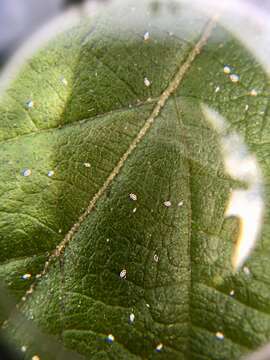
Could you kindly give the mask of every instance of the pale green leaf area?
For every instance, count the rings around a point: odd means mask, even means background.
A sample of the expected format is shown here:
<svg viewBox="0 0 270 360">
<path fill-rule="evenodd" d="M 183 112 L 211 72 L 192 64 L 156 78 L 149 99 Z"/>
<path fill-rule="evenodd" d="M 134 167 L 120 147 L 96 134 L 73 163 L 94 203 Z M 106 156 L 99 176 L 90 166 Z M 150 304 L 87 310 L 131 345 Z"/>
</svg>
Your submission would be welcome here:
<svg viewBox="0 0 270 360">
<path fill-rule="evenodd" d="M 219 24 L 214 28 L 207 42 L 189 65 L 180 83 L 130 152 L 130 148 L 151 115 L 164 91 L 172 82 L 200 39 L 209 20 L 196 12 L 189 18 L 182 16 L 181 7 L 175 9 L 174 21 L 165 25 L 157 20 L 152 10 L 142 16 L 129 8 L 85 21 L 53 39 L 26 62 L 0 100 L 0 277 L 16 300 L 24 316 L 38 326 L 44 334 L 53 335 L 64 346 L 92 360 L 166 359 L 227 360 L 237 359 L 270 340 L 270 237 L 269 212 L 266 212 L 262 235 L 245 268 L 236 273 L 232 271 L 231 256 L 239 231 L 237 218 L 225 219 L 224 215 L 231 189 L 238 185 L 224 170 L 218 135 L 202 115 L 200 104 L 204 103 L 218 111 L 230 123 L 230 128 L 242 136 L 251 153 L 255 154 L 262 170 L 265 184 L 265 202 L 268 209 L 270 166 L 269 80 L 261 67 L 249 52 Z M 19 347 L 26 346 L 25 360 L 36 354 L 43 360 L 57 358 L 37 346 L 34 337 L 26 331 L 21 317 L 1 311 L 2 322 L 8 319 L 4 329 Z M 51 260 L 45 274 L 39 278 L 31 294 L 25 295 L 36 275 L 41 273 L 49 256 L 74 225 L 78 225 L 60 255 Z M 230 66 L 232 72 L 241 77 L 234 83 L 224 71 L 224 65 Z M 116 31 L 112 20 L 114 16 L 124 19 Z M 137 15 L 140 23 L 139 28 L 128 27 L 129 23 L 136 22 Z M 93 199 L 91 210 L 80 220 Z M 257 89 L 257 96 L 250 96 L 251 89 Z M 114 171 L 127 152 L 121 167 Z M 150 39 L 143 39 L 148 30 Z"/>
</svg>

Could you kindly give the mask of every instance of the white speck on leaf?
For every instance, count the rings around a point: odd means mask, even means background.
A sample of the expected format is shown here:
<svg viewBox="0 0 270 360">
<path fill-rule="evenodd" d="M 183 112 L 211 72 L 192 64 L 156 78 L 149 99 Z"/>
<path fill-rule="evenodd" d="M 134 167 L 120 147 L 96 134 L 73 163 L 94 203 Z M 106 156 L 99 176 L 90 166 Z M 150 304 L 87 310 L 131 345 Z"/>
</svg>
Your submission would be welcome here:
<svg viewBox="0 0 270 360">
<path fill-rule="evenodd" d="M 231 72 L 231 68 L 227 65 L 225 65 L 223 69 L 224 73 L 226 74 L 230 74 Z"/>
<path fill-rule="evenodd" d="M 215 89 L 215 93 L 218 93 L 220 90 L 220 86 L 217 86 Z"/>
<path fill-rule="evenodd" d="M 178 207 L 181 207 L 183 205 L 183 201 L 181 201 L 178 203 Z"/>
<path fill-rule="evenodd" d="M 145 41 L 149 40 L 150 36 L 150 34 L 147 30 L 147 33 L 146 31 L 144 35 L 144 39 Z"/>
<path fill-rule="evenodd" d="M 248 111 L 249 107 L 249 105 L 246 105 L 245 107 L 245 111 Z"/>
<path fill-rule="evenodd" d="M 32 173 L 31 169 L 25 169 L 22 171 L 22 175 L 26 177 L 30 176 Z"/>
<path fill-rule="evenodd" d="M 154 261 L 157 262 L 159 261 L 159 258 L 157 254 L 154 254 Z"/>
<path fill-rule="evenodd" d="M 112 334 L 109 334 L 107 337 L 107 341 L 110 343 L 114 342 L 115 338 Z"/>
<path fill-rule="evenodd" d="M 223 340 L 224 338 L 224 334 L 222 332 L 218 331 L 217 333 L 216 331 L 216 338 L 220 340 Z"/>
<path fill-rule="evenodd" d="M 258 94 L 258 93 L 256 89 L 252 89 L 250 92 L 250 95 L 253 96 L 257 96 Z"/>
<path fill-rule="evenodd" d="M 172 204 L 170 203 L 172 202 L 168 200 L 164 202 L 164 206 L 166 207 L 170 207 Z"/>
<path fill-rule="evenodd" d="M 24 280 L 27 280 L 31 278 L 32 275 L 29 273 L 27 273 L 23 275 L 20 277 Z"/>
<path fill-rule="evenodd" d="M 48 177 L 52 177 L 54 175 L 54 171 L 52 170 L 48 171 L 48 175 L 47 173 Z"/>
<path fill-rule="evenodd" d="M 85 162 L 84 165 L 86 168 L 90 168 L 91 166 L 92 165 L 88 162 Z"/>
<path fill-rule="evenodd" d="M 156 351 L 160 352 L 163 348 L 163 344 L 161 343 L 159 343 L 156 347 Z"/>
<path fill-rule="evenodd" d="M 144 79 L 144 83 L 146 87 L 149 87 L 151 84 L 150 80 L 146 77 Z"/>
<path fill-rule="evenodd" d="M 131 200 L 136 201 L 137 199 L 137 195 L 133 193 L 130 193 L 129 196 Z"/>
<path fill-rule="evenodd" d="M 34 103 L 33 100 L 30 99 L 26 101 L 26 105 L 27 109 L 30 109 L 34 107 Z"/>
<path fill-rule="evenodd" d="M 230 76 L 230 80 L 234 83 L 235 83 L 239 82 L 240 78 L 239 75 L 235 74 L 231 74 Z"/>
<path fill-rule="evenodd" d="M 243 273 L 244 271 L 245 275 L 249 276 L 250 274 L 250 269 L 246 266 L 243 267 Z"/>
<path fill-rule="evenodd" d="M 136 206 L 133 210 L 133 212 L 134 214 L 137 210 Z"/>
<path fill-rule="evenodd" d="M 132 313 L 129 315 L 129 319 L 130 323 L 133 323 L 135 320 L 135 315 L 136 314 Z"/>
<path fill-rule="evenodd" d="M 23 352 L 26 352 L 27 348 L 24 344 L 21 348 L 22 353 Z"/>
<path fill-rule="evenodd" d="M 127 274 L 127 270 L 125 269 L 124 269 L 119 273 L 121 274 L 119 274 L 121 279 L 125 279 Z"/>
<path fill-rule="evenodd" d="M 65 77 L 62 76 L 60 79 L 61 83 L 65 86 L 69 85 L 68 84 L 67 79 L 66 81 Z"/>
<path fill-rule="evenodd" d="M 232 290 L 230 292 L 230 296 L 234 296 L 235 292 L 236 291 Z"/>
</svg>

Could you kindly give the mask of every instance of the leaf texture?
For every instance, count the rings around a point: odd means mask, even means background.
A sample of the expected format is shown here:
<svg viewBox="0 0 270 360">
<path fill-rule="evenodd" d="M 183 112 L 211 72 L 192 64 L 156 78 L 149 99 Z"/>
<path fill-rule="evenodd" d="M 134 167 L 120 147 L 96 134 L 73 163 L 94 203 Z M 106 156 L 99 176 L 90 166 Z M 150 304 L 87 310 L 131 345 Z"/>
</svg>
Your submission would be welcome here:
<svg viewBox="0 0 270 360">
<path fill-rule="evenodd" d="M 27 62 L 1 98 L 0 143 L 1 160 L 0 186 L 0 277 L 16 300 L 23 315 L 46 333 L 54 336 L 68 349 L 75 351 L 88 359 L 237 359 L 270 339 L 270 313 L 269 216 L 266 217 L 260 242 L 244 270 L 234 274 L 231 265 L 231 256 L 239 228 L 237 219 L 225 219 L 224 215 L 231 190 L 239 185 L 225 173 L 217 132 L 205 121 L 200 105 L 204 102 L 227 118 L 231 130 L 240 134 L 262 168 L 265 184 L 265 203 L 269 198 L 269 80 L 261 67 L 236 39 L 220 25 L 196 12 L 187 13 L 184 7 L 175 7 L 175 20 L 165 24 L 155 13 L 155 8 L 143 5 L 135 10 L 128 6 L 118 10 L 123 22 L 116 24 L 114 6 L 98 17 L 85 20 L 50 42 Z M 31 357 L 38 351 L 42 359 L 57 358 L 37 346 L 32 335 L 25 330 L 24 320 L 15 312 L 8 315 L 2 310 L 3 330 L 21 346 L 27 346 L 26 356 Z M 226 64 L 241 78 L 235 82 L 223 71 Z M 257 96 L 250 96 L 251 89 L 258 89 Z"/>
</svg>

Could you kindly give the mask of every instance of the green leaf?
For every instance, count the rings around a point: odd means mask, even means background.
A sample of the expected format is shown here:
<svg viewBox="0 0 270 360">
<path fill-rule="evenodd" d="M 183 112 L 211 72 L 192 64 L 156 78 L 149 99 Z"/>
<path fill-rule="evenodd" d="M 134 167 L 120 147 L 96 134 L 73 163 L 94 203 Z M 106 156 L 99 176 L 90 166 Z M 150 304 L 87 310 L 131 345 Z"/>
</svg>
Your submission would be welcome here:
<svg viewBox="0 0 270 360">
<path fill-rule="evenodd" d="M 110 8 L 94 18 L 86 19 L 49 42 L 24 64 L 0 99 L 0 159 L 1 163 L 0 184 L 0 276 L 17 302 L 21 314 L 1 312 L 5 331 L 20 347 L 26 346 L 28 359 L 37 353 L 43 359 L 58 358 L 37 343 L 32 332 L 25 330 L 25 318 L 40 328 L 42 332 L 54 336 L 66 348 L 91 359 L 236 359 L 270 340 L 270 315 L 269 214 L 266 214 L 260 242 L 243 270 L 236 273 L 232 270 L 231 257 L 239 231 L 239 221 L 235 218 L 225 219 L 224 215 L 231 191 L 240 186 L 225 170 L 219 135 L 206 120 L 201 110 L 202 102 L 216 110 L 228 121 L 229 132 L 236 131 L 244 140 L 250 152 L 254 154 L 263 172 L 266 209 L 269 201 L 270 151 L 270 135 L 268 106 L 269 80 L 264 70 L 244 46 L 219 24 L 194 10 L 190 11 L 183 5 L 145 2 L 132 7 Z M 226 64 L 240 79 L 236 81 L 223 71 Z M 252 96 L 251 89 L 256 89 L 258 96 Z"/>
</svg>

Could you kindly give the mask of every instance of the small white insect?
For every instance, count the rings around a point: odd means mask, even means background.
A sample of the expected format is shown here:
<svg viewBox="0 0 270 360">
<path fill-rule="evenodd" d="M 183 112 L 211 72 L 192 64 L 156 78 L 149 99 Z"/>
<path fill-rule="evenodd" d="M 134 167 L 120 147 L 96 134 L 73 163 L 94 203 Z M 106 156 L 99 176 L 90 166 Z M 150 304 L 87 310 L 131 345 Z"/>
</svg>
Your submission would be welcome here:
<svg viewBox="0 0 270 360">
<path fill-rule="evenodd" d="M 248 103 L 245 107 L 245 111 L 248 111 L 249 107 Z"/>
<path fill-rule="evenodd" d="M 129 196 L 131 200 L 136 201 L 137 199 L 137 195 L 133 193 L 130 193 Z"/>
<path fill-rule="evenodd" d="M 125 269 L 121 270 L 121 271 L 119 275 L 121 279 L 125 279 L 127 274 L 127 271 L 128 270 Z"/>
<path fill-rule="evenodd" d="M 178 207 L 181 207 L 183 205 L 183 201 L 181 201 L 178 203 Z"/>
<path fill-rule="evenodd" d="M 157 262 L 159 261 L 159 258 L 157 254 L 154 254 L 154 261 Z"/>
<path fill-rule="evenodd" d="M 115 338 L 112 334 L 109 334 L 107 337 L 107 341 L 110 343 L 114 342 Z"/>
<path fill-rule="evenodd" d="M 217 86 L 215 89 L 215 93 L 218 93 L 220 90 L 220 86 Z"/>
<path fill-rule="evenodd" d="M 85 162 L 84 165 L 86 168 L 90 168 L 91 166 L 92 165 L 88 162 Z"/>
<path fill-rule="evenodd" d="M 134 214 L 137 210 L 136 206 L 133 210 L 133 212 Z"/>
<path fill-rule="evenodd" d="M 26 105 L 27 109 L 30 109 L 34 107 L 34 103 L 33 100 L 30 99 L 26 101 Z"/>
<path fill-rule="evenodd" d="M 130 323 L 133 323 L 135 320 L 135 315 L 136 314 L 132 313 L 129 315 L 129 319 Z"/>
<path fill-rule="evenodd" d="M 235 74 L 231 74 L 230 76 L 230 80 L 234 83 L 235 83 L 239 82 L 240 78 L 239 75 Z"/>
<path fill-rule="evenodd" d="M 24 344 L 21 348 L 22 353 L 23 352 L 26 352 L 27 348 Z"/>
<path fill-rule="evenodd" d="M 163 348 L 163 344 L 161 343 L 159 343 L 156 347 L 156 351 L 160 352 Z"/>
<path fill-rule="evenodd" d="M 258 93 L 256 89 L 252 89 L 250 92 L 250 95 L 253 96 L 257 96 L 258 94 Z"/>
<path fill-rule="evenodd" d="M 67 80 L 62 76 L 60 79 L 61 83 L 65 86 L 69 85 L 68 84 Z"/>
<path fill-rule="evenodd" d="M 243 273 L 244 271 L 245 275 L 249 276 L 250 274 L 250 269 L 246 266 L 243 267 Z"/>
<path fill-rule="evenodd" d="M 29 280 L 30 279 L 32 275 L 29 273 L 27 273 L 25 274 L 20 277 L 24 280 Z"/>
<path fill-rule="evenodd" d="M 170 203 L 172 202 L 168 200 L 164 202 L 164 206 L 166 207 L 170 207 L 172 204 Z"/>
<path fill-rule="evenodd" d="M 146 77 L 144 79 L 144 83 L 146 87 L 149 87 L 151 84 L 150 80 Z"/>
<path fill-rule="evenodd" d="M 234 296 L 235 292 L 236 291 L 232 290 L 230 292 L 230 296 Z"/>
<path fill-rule="evenodd" d="M 150 36 L 150 34 L 147 30 L 147 33 L 146 31 L 144 35 L 144 39 L 145 41 L 149 40 Z"/>
<path fill-rule="evenodd" d="M 217 333 L 216 331 L 216 338 L 220 340 L 223 340 L 224 338 L 224 334 L 223 333 L 218 331 Z"/>
<path fill-rule="evenodd" d="M 26 177 L 30 176 L 32 173 L 31 169 L 25 169 L 22 171 L 22 175 Z"/>
<path fill-rule="evenodd" d="M 230 74 L 231 72 L 231 68 L 227 65 L 225 65 L 223 69 L 224 73 L 226 74 Z"/>
</svg>

